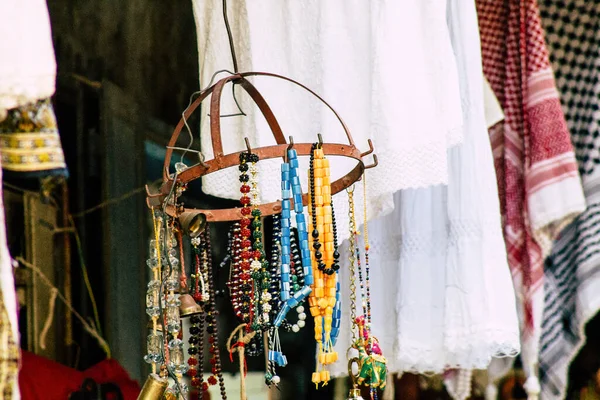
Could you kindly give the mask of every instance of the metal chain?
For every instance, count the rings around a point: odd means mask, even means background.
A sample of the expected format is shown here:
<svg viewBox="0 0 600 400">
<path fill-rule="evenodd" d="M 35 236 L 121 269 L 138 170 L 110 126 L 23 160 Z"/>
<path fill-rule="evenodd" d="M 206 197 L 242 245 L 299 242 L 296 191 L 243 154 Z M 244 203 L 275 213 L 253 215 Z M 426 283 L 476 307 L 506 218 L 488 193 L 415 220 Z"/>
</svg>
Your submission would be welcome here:
<svg viewBox="0 0 600 400">
<path fill-rule="evenodd" d="M 358 339 L 358 335 L 356 323 L 356 262 L 355 253 L 356 255 L 355 246 L 356 241 L 355 239 L 357 234 L 354 211 L 354 197 L 353 199 L 354 185 L 352 188 L 347 190 L 349 205 L 349 221 L 350 239 L 349 241 L 350 249 L 348 258 L 350 263 L 350 309 L 352 332 L 352 343 L 355 343 Z"/>
</svg>

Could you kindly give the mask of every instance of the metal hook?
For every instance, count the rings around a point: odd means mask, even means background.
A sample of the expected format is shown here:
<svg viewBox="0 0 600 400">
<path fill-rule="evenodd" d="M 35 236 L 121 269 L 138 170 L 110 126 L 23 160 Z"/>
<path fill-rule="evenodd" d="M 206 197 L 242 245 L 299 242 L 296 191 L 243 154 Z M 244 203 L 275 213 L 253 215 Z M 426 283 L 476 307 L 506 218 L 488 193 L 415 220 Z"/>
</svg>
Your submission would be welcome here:
<svg viewBox="0 0 600 400">
<path fill-rule="evenodd" d="M 187 148 L 184 148 L 172 146 L 166 146 L 166 148 L 176 150 L 180 150 L 186 152 L 191 152 L 196 153 L 198 154 L 199 162 L 200 165 L 205 168 L 209 168 L 208 164 L 204 163 L 205 158 L 202 152 L 200 151 Z M 182 158 L 183 160 L 183 155 Z"/>
<path fill-rule="evenodd" d="M 317 135 L 318 138 L 318 142 L 319 148 L 322 148 L 323 143 L 323 139 L 321 134 L 319 132 Z"/>
<path fill-rule="evenodd" d="M 221 118 L 225 118 L 239 116 L 247 116 L 247 114 L 243 111 L 239 102 L 236 96 L 235 87 L 236 83 L 232 81 L 232 96 L 235 104 L 239 112 L 235 113 L 227 114 L 220 114 L 219 117 Z M 207 114 L 208 117 L 210 117 L 210 114 Z"/>
<path fill-rule="evenodd" d="M 159 208 L 161 205 L 161 201 L 162 193 L 158 192 L 159 193 L 151 193 L 150 187 L 149 185 L 145 185 L 145 189 L 147 197 L 146 198 L 146 203 L 149 209 Z M 158 199 L 158 201 L 155 200 Z"/>
<path fill-rule="evenodd" d="M 252 153 L 252 149 L 250 145 L 249 139 L 246 137 L 244 137 L 244 139 L 246 146 L 247 150 L 249 154 Z"/>
<path fill-rule="evenodd" d="M 199 151 L 197 152 L 198 156 L 199 164 L 203 167 L 208 169 L 209 167 L 209 165 L 205 163 L 205 158 L 202 152 Z"/>
<path fill-rule="evenodd" d="M 376 154 L 373 154 L 373 164 L 367 165 L 365 165 L 364 169 L 368 169 L 376 167 L 378 164 L 378 159 Z"/>
<path fill-rule="evenodd" d="M 283 158 L 285 163 L 289 162 L 289 151 L 292 150 L 295 144 L 294 141 L 293 136 L 289 136 L 289 142 L 288 146 L 286 150 Z"/>
<path fill-rule="evenodd" d="M 369 150 L 363 153 L 361 153 L 361 157 L 363 157 L 370 154 L 374 151 L 373 143 L 372 143 L 371 139 L 368 139 Z"/>
</svg>

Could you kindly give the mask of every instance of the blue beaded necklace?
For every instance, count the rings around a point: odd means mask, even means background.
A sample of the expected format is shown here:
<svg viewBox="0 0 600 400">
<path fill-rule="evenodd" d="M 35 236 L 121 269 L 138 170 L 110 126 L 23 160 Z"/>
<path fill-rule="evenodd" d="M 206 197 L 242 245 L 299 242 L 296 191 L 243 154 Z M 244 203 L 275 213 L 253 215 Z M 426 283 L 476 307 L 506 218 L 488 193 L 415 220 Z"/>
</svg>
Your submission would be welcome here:
<svg viewBox="0 0 600 400">
<path fill-rule="evenodd" d="M 291 309 L 296 308 L 299 318 L 298 323 L 292 325 L 292 331 L 297 332 L 305 323 L 306 316 L 302 304 L 312 290 L 310 286 L 313 282 L 313 278 L 310 251 L 308 245 L 308 235 L 302 199 L 302 190 L 298 173 L 298 162 L 296 150 L 291 149 L 287 151 L 287 161 L 281 164 L 282 210 L 276 225 L 279 238 L 278 255 L 280 259 L 280 288 L 279 299 L 281 303 L 281 307 L 273 324 L 273 328 L 269 334 L 268 364 L 265 379 L 268 385 L 277 385 L 280 380 L 275 371 L 275 366 L 285 366 L 287 361 L 281 350 L 278 329 L 284 322 L 287 315 Z M 297 271 L 297 276 L 302 277 L 300 282 L 304 285 L 298 290 L 294 290 L 291 267 L 293 260 L 295 269 L 301 268 L 301 271 Z M 291 227 L 292 199 L 295 216 L 299 253 L 292 245 L 295 240 Z M 276 261 L 274 256 L 271 261 Z"/>
<path fill-rule="evenodd" d="M 280 298 L 284 303 L 275 321 L 275 327 L 279 327 L 290 310 L 298 306 L 309 295 L 312 290 L 310 286 L 313 282 L 313 278 L 310 251 L 308 245 L 308 235 L 302 199 L 302 190 L 298 173 L 298 162 L 296 150 L 291 149 L 287 151 L 287 161 L 281 165 L 282 189 L 281 236 L 281 287 Z M 294 210 L 299 241 L 300 255 L 304 278 L 304 286 L 291 297 L 290 293 L 291 231 L 291 202 L 292 198 L 294 202 Z"/>
</svg>

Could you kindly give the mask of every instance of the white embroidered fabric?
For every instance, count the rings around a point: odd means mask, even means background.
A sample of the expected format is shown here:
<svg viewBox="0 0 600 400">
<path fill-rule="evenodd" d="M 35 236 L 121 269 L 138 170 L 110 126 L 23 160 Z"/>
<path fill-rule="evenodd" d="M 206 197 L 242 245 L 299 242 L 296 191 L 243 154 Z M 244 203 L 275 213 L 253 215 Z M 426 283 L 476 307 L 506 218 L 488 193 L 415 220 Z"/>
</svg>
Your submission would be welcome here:
<svg viewBox="0 0 600 400">
<path fill-rule="evenodd" d="M 448 183 L 447 148 L 462 142 L 462 117 L 456 65 L 445 20 L 445 0 L 428 0 L 353 2 L 341 0 L 289 2 L 266 0 L 259 2 L 240 1 L 230 2 L 228 13 L 236 48 L 240 71 L 266 71 L 288 76 L 308 86 L 329 102 L 338 111 L 349 127 L 357 147 L 364 152 L 368 149 L 367 140 L 372 138 L 380 166 L 369 171 L 369 216 L 374 217 L 391 212 L 393 205 L 393 193 L 401 189 Z M 293 135 L 296 143 L 315 142 L 317 133 L 322 133 L 326 142 L 347 143 L 347 139 L 333 114 L 308 93 L 288 83 L 270 78 L 250 78 L 272 108 L 286 136 Z M 222 19 L 222 2 L 218 0 L 193 0 L 198 35 L 201 87 L 207 86 L 214 72 L 232 66 L 226 32 Z M 243 137 L 247 136 L 252 146 L 273 145 L 274 141 L 266 122 L 239 87 L 235 92 L 247 117 L 222 118 L 222 134 L 225 154 L 245 149 Z M 203 177 L 203 191 L 214 196 L 239 199 L 238 169 L 231 168 Z M 263 202 L 280 199 L 279 159 L 259 162 L 259 184 Z M 342 177 L 357 163 L 352 160 L 331 157 L 332 178 Z M 213 158 L 207 117 L 201 125 L 201 147 L 207 159 Z M 347 215 L 347 194 L 341 193 L 333 197 L 336 214 Z M 223 115 L 238 111 L 228 90 L 223 96 Z M 340 242 L 348 237 L 347 218 L 338 218 Z M 302 185 L 306 188 L 308 160 L 300 158 Z M 364 163 L 372 163 L 368 155 Z"/>
<path fill-rule="evenodd" d="M 0 52 L 1 56 L 0 61 L 0 120 L 7 110 L 52 96 L 55 90 L 56 66 L 47 5 L 45 0 L 3 0 L 0 4 L 0 38 Z"/>
<path fill-rule="evenodd" d="M 459 72 L 464 122 L 464 142 L 449 150 L 449 181 L 447 186 L 403 190 L 394 194 L 395 206 L 392 214 L 369 222 L 372 311 L 372 334 L 378 338 L 391 372 L 439 373 L 449 368 L 478 369 L 486 368 L 494 356 L 514 355 L 520 351 L 515 295 L 502 234 L 499 202 L 491 148 L 484 116 L 482 67 L 476 11 L 474 1 L 449 0 L 448 21 Z M 349 307 L 347 300 L 343 305 L 343 330 L 336 346 L 338 352 L 345 353 L 350 344 Z M 344 300 L 349 297 L 349 282 L 348 264 L 340 269 Z M 341 376 L 347 373 L 344 361 L 333 366 L 332 375 Z"/>
</svg>

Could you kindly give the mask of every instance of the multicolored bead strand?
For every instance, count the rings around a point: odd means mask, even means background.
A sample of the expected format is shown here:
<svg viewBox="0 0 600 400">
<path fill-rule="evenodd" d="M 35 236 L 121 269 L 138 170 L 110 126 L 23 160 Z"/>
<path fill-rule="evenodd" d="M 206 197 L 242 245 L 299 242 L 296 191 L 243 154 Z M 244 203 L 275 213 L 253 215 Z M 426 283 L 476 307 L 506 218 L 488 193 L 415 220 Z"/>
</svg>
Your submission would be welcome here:
<svg viewBox="0 0 600 400">
<path fill-rule="evenodd" d="M 353 190 L 348 190 L 349 202 L 350 231 L 351 237 L 350 250 L 356 257 L 357 271 L 353 262 L 354 257 L 351 257 L 351 292 L 351 299 L 356 299 L 356 288 L 354 275 L 358 271 L 358 275 L 361 291 L 361 303 L 363 311 L 362 315 L 356 317 L 356 301 L 351 302 L 354 309 L 351 312 L 354 317 L 352 322 L 353 342 L 352 347 L 358 355 L 360 368 L 356 383 L 369 387 L 371 399 L 378 399 L 378 389 L 384 390 L 386 384 L 387 368 L 387 361 L 382 353 L 377 339 L 372 334 L 370 330 L 371 325 L 369 275 L 368 252 L 369 248 L 366 209 L 366 204 L 364 211 L 365 217 L 364 221 L 365 237 L 365 275 L 363 280 L 363 275 L 358 242 L 358 232 L 356 228 L 355 207 L 354 203 Z M 363 184 L 366 185 L 366 180 L 363 174 Z M 366 191 L 364 195 L 366 201 Z"/>
<path fill-rule="evenodd" d="M 255 154 L 250 153 L 246 156 L 251 163 L 249 170 L 250 172 L 250 202 L 252 209 L 251 213 L 252 217 L 251 227 L 252 235 L 252 249 L 251 256 L 252 260 L 250 268 L 254 285 L 254 310 L 250 312 L 256 319 L 252 324 L 251 329 L 257 331 L 264 327 L 267 328 L 270 320 L 269 314 L 270 306 L 269 302 L 270 298 L 268 291 L 268 281 L 269 275 L 267 271 L 267 264 L 265 260 L 264 247 L 262 241 L 263 238 L 260 205 L 260 198 L 257 178 L 258 170 L 256 164 L 260 158 Z"/>
<path fill-rule="evenodd" d="M 370 276 L 369 253 L 370 248 L 368 232 L 367 207 L 367 189 L 366 174 L 363 174 L 363 236 L 364 242 L 365 264 L 365 275 L 366 297 L 366 313 L 367 327 L 370 331 L 371 325 L 371 305 L 370 282 Z"/>
<path fill-rule="evenodd" d="M 253 314 L 253 309 L 252 305 L 254 296 L 253 289 L 253 285 L 250 268 L 250 264 L 253 257 L 250 226 L 251 222 L 250 218 L 252 211 L 250 206 L 251 200 L 248 195 L 251 190 L 249 183 L 250 178 L 247 173 L 249 169 L 248 163 L 249 153 L 241 153 L 239 157 L 240 162 L 239 169 L 241 173 L 239 179 L 241 183 L 240 191 L 242 195 L 240 202 L 242 206 L 241 210 L 242 218 L 240 221 L 239 239 L 241 247 L 240 257 L 240 261 L 238 265 L 239 269 L 234 275 L 233 279 L 238 279 L 238 290 L 235 294 L 237 297 L 237 311 L 234 307 L 236 314 L 243 322 L 247 324 L 248 331 L 252 322 Z"/>
<path fill-rule="evenodd" d="M 233 237 L 232 241 L 229 274 L 229 280 L 226 284 L 229 290 L 231 303 L 235 314 L 241 321 L 243 317 L 242 306 L 242 302 L 241 298 L 242 294 L 241 285 L 241 255 L 242 249 L 241 228 L 239 222 L 237 222 L 232 225 L 232 233 Z"/>
</svg>

